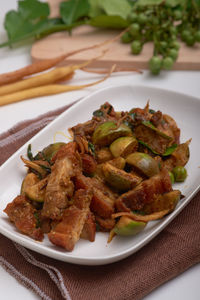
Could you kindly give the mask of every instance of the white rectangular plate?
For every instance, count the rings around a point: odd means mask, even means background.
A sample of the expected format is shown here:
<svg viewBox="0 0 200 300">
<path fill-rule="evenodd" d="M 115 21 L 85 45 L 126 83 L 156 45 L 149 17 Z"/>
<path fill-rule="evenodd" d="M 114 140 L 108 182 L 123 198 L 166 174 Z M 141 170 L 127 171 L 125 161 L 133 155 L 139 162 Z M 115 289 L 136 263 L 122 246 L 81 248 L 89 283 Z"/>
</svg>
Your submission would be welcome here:
<svg viewBox="0 0 200 300">
<path fill-rule="evenodd" d="M 126 86 L 122 85 L 103 89 L 92 94 L 73 106 L 40 132 L 21 148 L 1 166 L 0 171 L 1 192 L 0 199 L 0 232 L 7 237 L 16 242 L 26 247 L 44 255 L 60 260 L 76 264 L 91 265 L 102 265 L 118 261 L 134 253 L 146 244 L 153 238 L 168 224 L 172 221 L 189 202 L 195 194 L 200 189 L 200 157 L 199 153 L 200 145 L 199 133 L 200 123 L 200 100 L 196 98 L 181 94 L 165 90 L 140 86 Z M 149 222 L 148 226 L 139 234 L 133 237 L 122 237 L 116 236 L 110 244 L 107 244 L 108 233 L 97 233 L 95 242 L 80 240 L 76 245 L 74 251 L 70 253 L 53 245 L 45 238 L 43 242 L 38 242 L 18 232 L 13 225 L 9 221 L 3 210 L 20 192 L 21 183 L 26 171 L 20 159 L 20 155 L 25 156 L 28 144 L 31 143 L 33 152 L 35 153 L 51 143 L 57 141 L 68 141 L 61 133 L 68 134 L 68 128 L 78 123 L 84 122 L 88 120 L 92 117 L 92 112 L 97 109 L 107 100 L 114 106 L 115 110 L 129 110 L 134 107 L 144 107 L 148 99 L 150 102 L 150 107 L 156 110 L 160 110 L 164 113 L 171 115 L 177 122 L 181 130 L 181 141 L 183 142 L 191 138 L 190 152 L 191 156 L 187 166 L 188 176 L 185 182 L 174 186 L 180 190 L 185 197 L 179 202 L 176 208 L 172 213 L 161 220 Z"/>
</svg>

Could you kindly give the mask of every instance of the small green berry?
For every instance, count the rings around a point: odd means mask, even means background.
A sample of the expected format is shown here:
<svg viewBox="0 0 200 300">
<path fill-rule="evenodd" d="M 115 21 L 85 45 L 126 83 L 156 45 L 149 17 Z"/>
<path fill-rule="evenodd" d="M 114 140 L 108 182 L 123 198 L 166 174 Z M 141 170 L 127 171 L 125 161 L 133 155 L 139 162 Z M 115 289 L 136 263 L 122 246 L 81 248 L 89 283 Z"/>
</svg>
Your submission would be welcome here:
<svg viewBox="0 0 200 300">
<path fill-rule="evenodd" d="M 169 50 L 168 56 L 170 56 L 175 62 L 178 56 L 178 51 L 175 49 L 173 48 Z"/>
<path fill-rule="evenodd" d="M 150 59 L 149 64 L 150 71 L 152 72 L 152 74 L 156 75 L 160 73 L 161 68 L 162 64 L 162 59 L 158 56 L 154 56 Z"/>
<path fill-rule="evenodd" d="M 187 170 L 182 166 L 178 166 L 176 167 L 172 170 L 172 172 L 173 174 L 176 182 L 181 182 L 185 181 L 185 180 L 187 176 Z"/>
<path fill-rule="evenodd" d="M 132 35 L 128 32 L 126 32 L 122 35 L 121 40 L 123 43 L 130 43 L 133 39 Z"/>
<path fill-rule="evenodd" d="M 136 55 L 140 53 L 142 49 L 142 45 L 140 41 L 136 40 L 134 41 L 133 41 L 131 45 L 131 49 L 132 53 Z"/>
<path fill-rule="evenodd" d="M 162 65 L 163 69 L 168 70 L 170 70 L 173 66 L 174 62 L 173 58 L 169 57 L 165 57 L 162 62 Z"/>
</svg>

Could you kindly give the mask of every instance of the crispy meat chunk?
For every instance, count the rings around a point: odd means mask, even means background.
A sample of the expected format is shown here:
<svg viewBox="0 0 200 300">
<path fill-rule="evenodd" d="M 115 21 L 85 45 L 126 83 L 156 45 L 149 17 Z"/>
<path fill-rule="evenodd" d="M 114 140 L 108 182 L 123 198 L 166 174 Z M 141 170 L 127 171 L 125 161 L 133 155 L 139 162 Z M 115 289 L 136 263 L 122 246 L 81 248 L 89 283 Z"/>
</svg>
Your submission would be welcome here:
<svg viewBox="0 0 200 300">
<path fill-rule="evenodd" d="M 83 173 L 87 175 L 93 175 L 96 169 L 97 164 L 95 160 L 91 155 L 85 153 L 80 155 L 81 156 L 82 164 Z"/>
<path fill-rule="evenodd" d="M 53 220 L 57 220 L 61 219 L 63 211 L 68 207 L 68 197 L 72 197 L 74 190 L 74 185 L 71 179 L 78 172 L 80 172 L 81 167 L 79 158 L 76 151 L 76 143 L 70 142 L 62 147 L 53 158 L 54 163 L 51 174 L 50 174 L 46 190 L 43 209 L 42 210 L 42 216 L 47 218 L 51 218 Z"/>
<path fill-rule="evenodd" d="M 164 114 L 163 117 L 163 119 L 165 122 L 163 126 L 164 127 L 168 127 L 168 135 L 173 137 L 174 138 L 174 142 L 177 144 L 181 143 L 180 142 L 180 130 L 177 125 L 174 119 L 170 116 L 166 114 Z"/>
<path fill-rule="evenodd" d="M 86 219 L 85 224 L 84 223 L 83 229 L 81 233 L 81 238 L 88 240 L 91 242 L 93 242 L 95 239 L 96 229 L 96 225 L 94 215 L 90 212 L 89 212 Z"/>
<path fill-rule="evenodd" d="M 99 226 L 101 231 L 108 232 L 115 226 L 115 220 L 110 218 L 107 218 L 105 219 L 98 216 L 94 217 L 96 218 L 96 221 Z"/>
<path fill-rule="evenodd" d="M 74 181 L 75 185 L 75 189 L 86 189 L 95 188 L 101 191 L 104 195 L 108 197 L 114 201 L 118 198 L 118 194 L 114 192 L 99 178 L 98 179 L 93 177 L 94 178 L 90 178 L 85 176 L 80 173 L 75 176 Z"/>
<path fill-rule="evenodd" d="M 171 191 L 162 195 L 156 195 L 153 201 L 153 202 L 145 204 L 143 208 L 143 210 L 145 213 L 146 214 L 150 214 L 161 211 L 166 210 L 168 210 L 173 211 L 181 197 L 181 192 L 178 190 L 174 190 L 172 191 Z"/>
<path fill-rule="evenodd" d="M 104 183 L 99 181 L 95 178 L 88 178 L 81 174 L 78 174 L 75 179 L 75 187 L 77 188 L 88 189 L 92 189 L 93 195 L 90 208 L 91 208 L 91 211 L 100 216 L 106 218 L 110 217 L 111 214 L 114 213 L 114 205 L 116 197 L 116 193 L 115 195 Z"/>
<path fill-rule="evenodd" d="M 156 111 L 158 112 L 155 112 L 152 116 L 150 120 L 153 124 L 153 125 L 157 127 L 161 122 L 162 120 L 162 112 L 160 111 Z"/>
<path fill-rule="evenodd" d="M 137 126 L 136 126 L 134 132 L 137 139 L 140 140 L 148 145 L 149 145 L 149 147 L 155 151 L 160 154 L 163 154 L 170 145 L 171 141 L 171 139 L 168 139 L 160 135 L 155 131 L 148 127 L 142 124 L 141 124 Z"/>
<path fill-rule="evenodd" d="M 130 191 L 124 194 L 123 194 L 117 199 L 116 204 L 118 211 L 122 211 L 141 210 L 145 204 L 150 203 L 153 201 L 155 196 L 158 195 L 163 194 L 172 190 L 171 180 L 170 179 L 168 171 L 164 168 L 160 173 L 140 183 L 137 187 Z"/>
<path fill-rule="evenodd" d="M 189 149 L 189 144 L 187 141 L 186 143 L 180 144 L 170 156 L 170 157 L 166 159 L 163 163 L 164 167 L 168 169 L 170 172 L 174 167 L 179 166 L 185 166 L 189 159 L 190 154 Z"/>
<path fill-rule="evenodd" d="M 105 218 L 109 218 L 114 211 L 114 203 L 113 199 L 107 196 L 100 190 L 94 187 L 93 188 L 93 195 L 90 208 L 91 208 L 91 211 L 100 216 Z"/>
<path fill-rule="evenodd" d="M 77 144 L 74 142 L 69 142 L 69 143 L 62 146 L 56 153 L 53 157 L 52 160 L 52 162 L 54 162 L 58 159 L 61 159 L 66 157 L 66 156 L 72 160 L 75 165 L 77 163 L 76 152 L 77 148 Z"/>
<path fill-rule="evenodd" d="M 90 138 L 94 131 L 98 123 L 98 121 L 96 120 L 90 120 L 84 123 L 77 124 L 77 125 L 71 128 L 72 131 L 74 135 L 74 137 L 77 136 L 83 136 L 87 138 L 88 139 Z"/>
<path fill-rule="evenodd" d="M 81 173 L 78 173 L 73 179 L 74 185 L 75 183 L 75 188 L 76 190 L 81 189 L 91 189 L 92 187 L 92 183 L 91 178 L 85 176 Z"/>
<path fill-rule="evenodd" d="M 38 222 L 37 217 L 37 210 L 34 208 L 32 206 L 24 195 L 20 195 L 15 198 L 12 202 L 8 204 L 4 211 L 15 225 L 18 230 L 36 240 L 41 241 L 43 240 L 43 234 L 41 229 L 37 228 Z"/>
<path fill-rule="evenodd" d="M 135 114 L 134 119 L 135 119 L 135 123 L 140 123 L 142 121 L 149 121 L 151 117 L 151 114 L 149 112 L 149 103 L 147 103 L 147 105 L 143 108 L 145 109 L 139 108 L 135 108 L 131 110 L 132 111 L 130 112 Z"/>
<path fill-rule="evenodd" d="M 47 218 L 40 217 L 41 229 L 43 233 L 49 233 L 51 230 L 51 219 Z"/>
<path fill-rule="evenodd" d="M 111 152 L 108 147 L 104 147 L 96 151 L 97 161 L 100 164 L 110 160 L 113 159 L 113 156 Z"/>
<path fill-rule="evenodd" d="M 63 214 L 62 219 L 48 235 L 50 241 L 55 245 L 60 246 L 64 248 L 68 251 L 72 251 L 76 243 L 79 239 L 85 223 L 89 212 L 89 208 L 92 196 L 91 191 L 81 190 L 77 190 L 74 196 L 74 204 L 65 210 Z"/>
<path fill-rule="evenodd" d="M 72 197 L 74 189 L 74 184 L 69 178 L 74 175 L 74 170 L 72 161 L 67 157 L 63 158 L 56 161 L 52 168 L 52 171 L 49 177 L 49 180 L 46 188 L 46 192 L 44 201 L 44 205 L 42 211 L 42 216 L 47 218 L 56 219 L 61 219 L 63 211 L 68 205 L 68 197 Z"/>
</svg>

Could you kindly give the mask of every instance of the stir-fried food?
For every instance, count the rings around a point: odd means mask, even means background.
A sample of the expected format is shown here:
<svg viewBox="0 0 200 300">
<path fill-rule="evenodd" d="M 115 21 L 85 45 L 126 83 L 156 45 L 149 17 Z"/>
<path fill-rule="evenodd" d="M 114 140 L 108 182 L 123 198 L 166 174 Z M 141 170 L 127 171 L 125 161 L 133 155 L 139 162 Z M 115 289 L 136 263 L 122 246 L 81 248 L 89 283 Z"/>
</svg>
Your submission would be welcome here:
<svg viewBox="0 0 200 300">
<path fill-rule="evenodd" d="M 45 233 L 53 244 L 64 248 L 68 251 L 72 251 L 80 238 L 93 242 L 97 231 L 110 232 L 108 242 L 116 235 L 132 236 L 144 230 L 148 222 L 159 219 L 173 211 L 181 198 L 181 191 L 172 189 L 173 182 L 183 182 L 187 176 L 185 166 L 189 159 L 189 141 L 180 144 L 180 130 L 172 117 L 161 112 L 149 109 L 149 103 L 143 108 L 134 108 L 129 111 L 115 111 L 111 104 L 106 102 L 97 110 L 93 112 L 93 117 L 88 121 L 70 128 L 74 140 L 68 143 L 55 143 L 46 147 L 34 156 L 31 151 L 31 146 L 28 147 L 27 158 L 21 157 L 28 171 L 22 183 L 21 192 L 12 202 L 8 204 L 4 211 L 19 231 L 39 241 L 43 240 Z"/>
</svg>

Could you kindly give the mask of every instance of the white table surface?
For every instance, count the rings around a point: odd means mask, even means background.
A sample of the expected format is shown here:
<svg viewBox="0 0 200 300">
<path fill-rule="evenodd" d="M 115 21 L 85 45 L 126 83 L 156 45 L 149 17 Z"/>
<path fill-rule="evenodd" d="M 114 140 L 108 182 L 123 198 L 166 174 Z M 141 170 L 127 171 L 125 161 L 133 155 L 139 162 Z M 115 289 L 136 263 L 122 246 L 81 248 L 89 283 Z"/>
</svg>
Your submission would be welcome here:
<svg viewBox="0 0 200 300">
<path fill-rule="evenodd" d="M 111 85 L 118 84 L 140 84 L 172 90 L 195 96 L 200 98 L 200 72 L 190 71 L 174 71 L 170 72 L 164 72 L 158 77 L 150 76 L 147 71 L 142 75 L 131 73 L 114 75 L 105 82 L 91 88 L 59 95 L 26 101 L 0 107 L 0 133 L 5 131 L 17 123 L 22 120 L 33 118 L 43 113 L 63 106 L 90 93 L 95 90 Z M 164 284 L 145 297 L 146 300 L 167 300 L 171 299 L 182 300 L 200 300 L 200 287 L 199 283 L 200 273 L 200 263 L 172 280 Z M 15 299 L 26 300 L 37 299 L 37 296 L 21 285 L 0 266 L 0 286 L 1 294 L 0 299 L 9 300 Z M 0 49 L 0 71 L 1 73 L 16 69 L 30 63 L 30 45 L 25 46 L 17 49 Z M 17 0 L 8 0 L 2 2 L 0 13 L 0 43 L 6 38 L 3 28 L 3 21 L 5 13 L 11 9 L 15 9 L 17 4 Z M 77 82 L 82 83 L 89 82 L 100 77 L 96 75 L 86 74 L 83 72 L 79 71 L 73 84 Z"/>
</svg>

